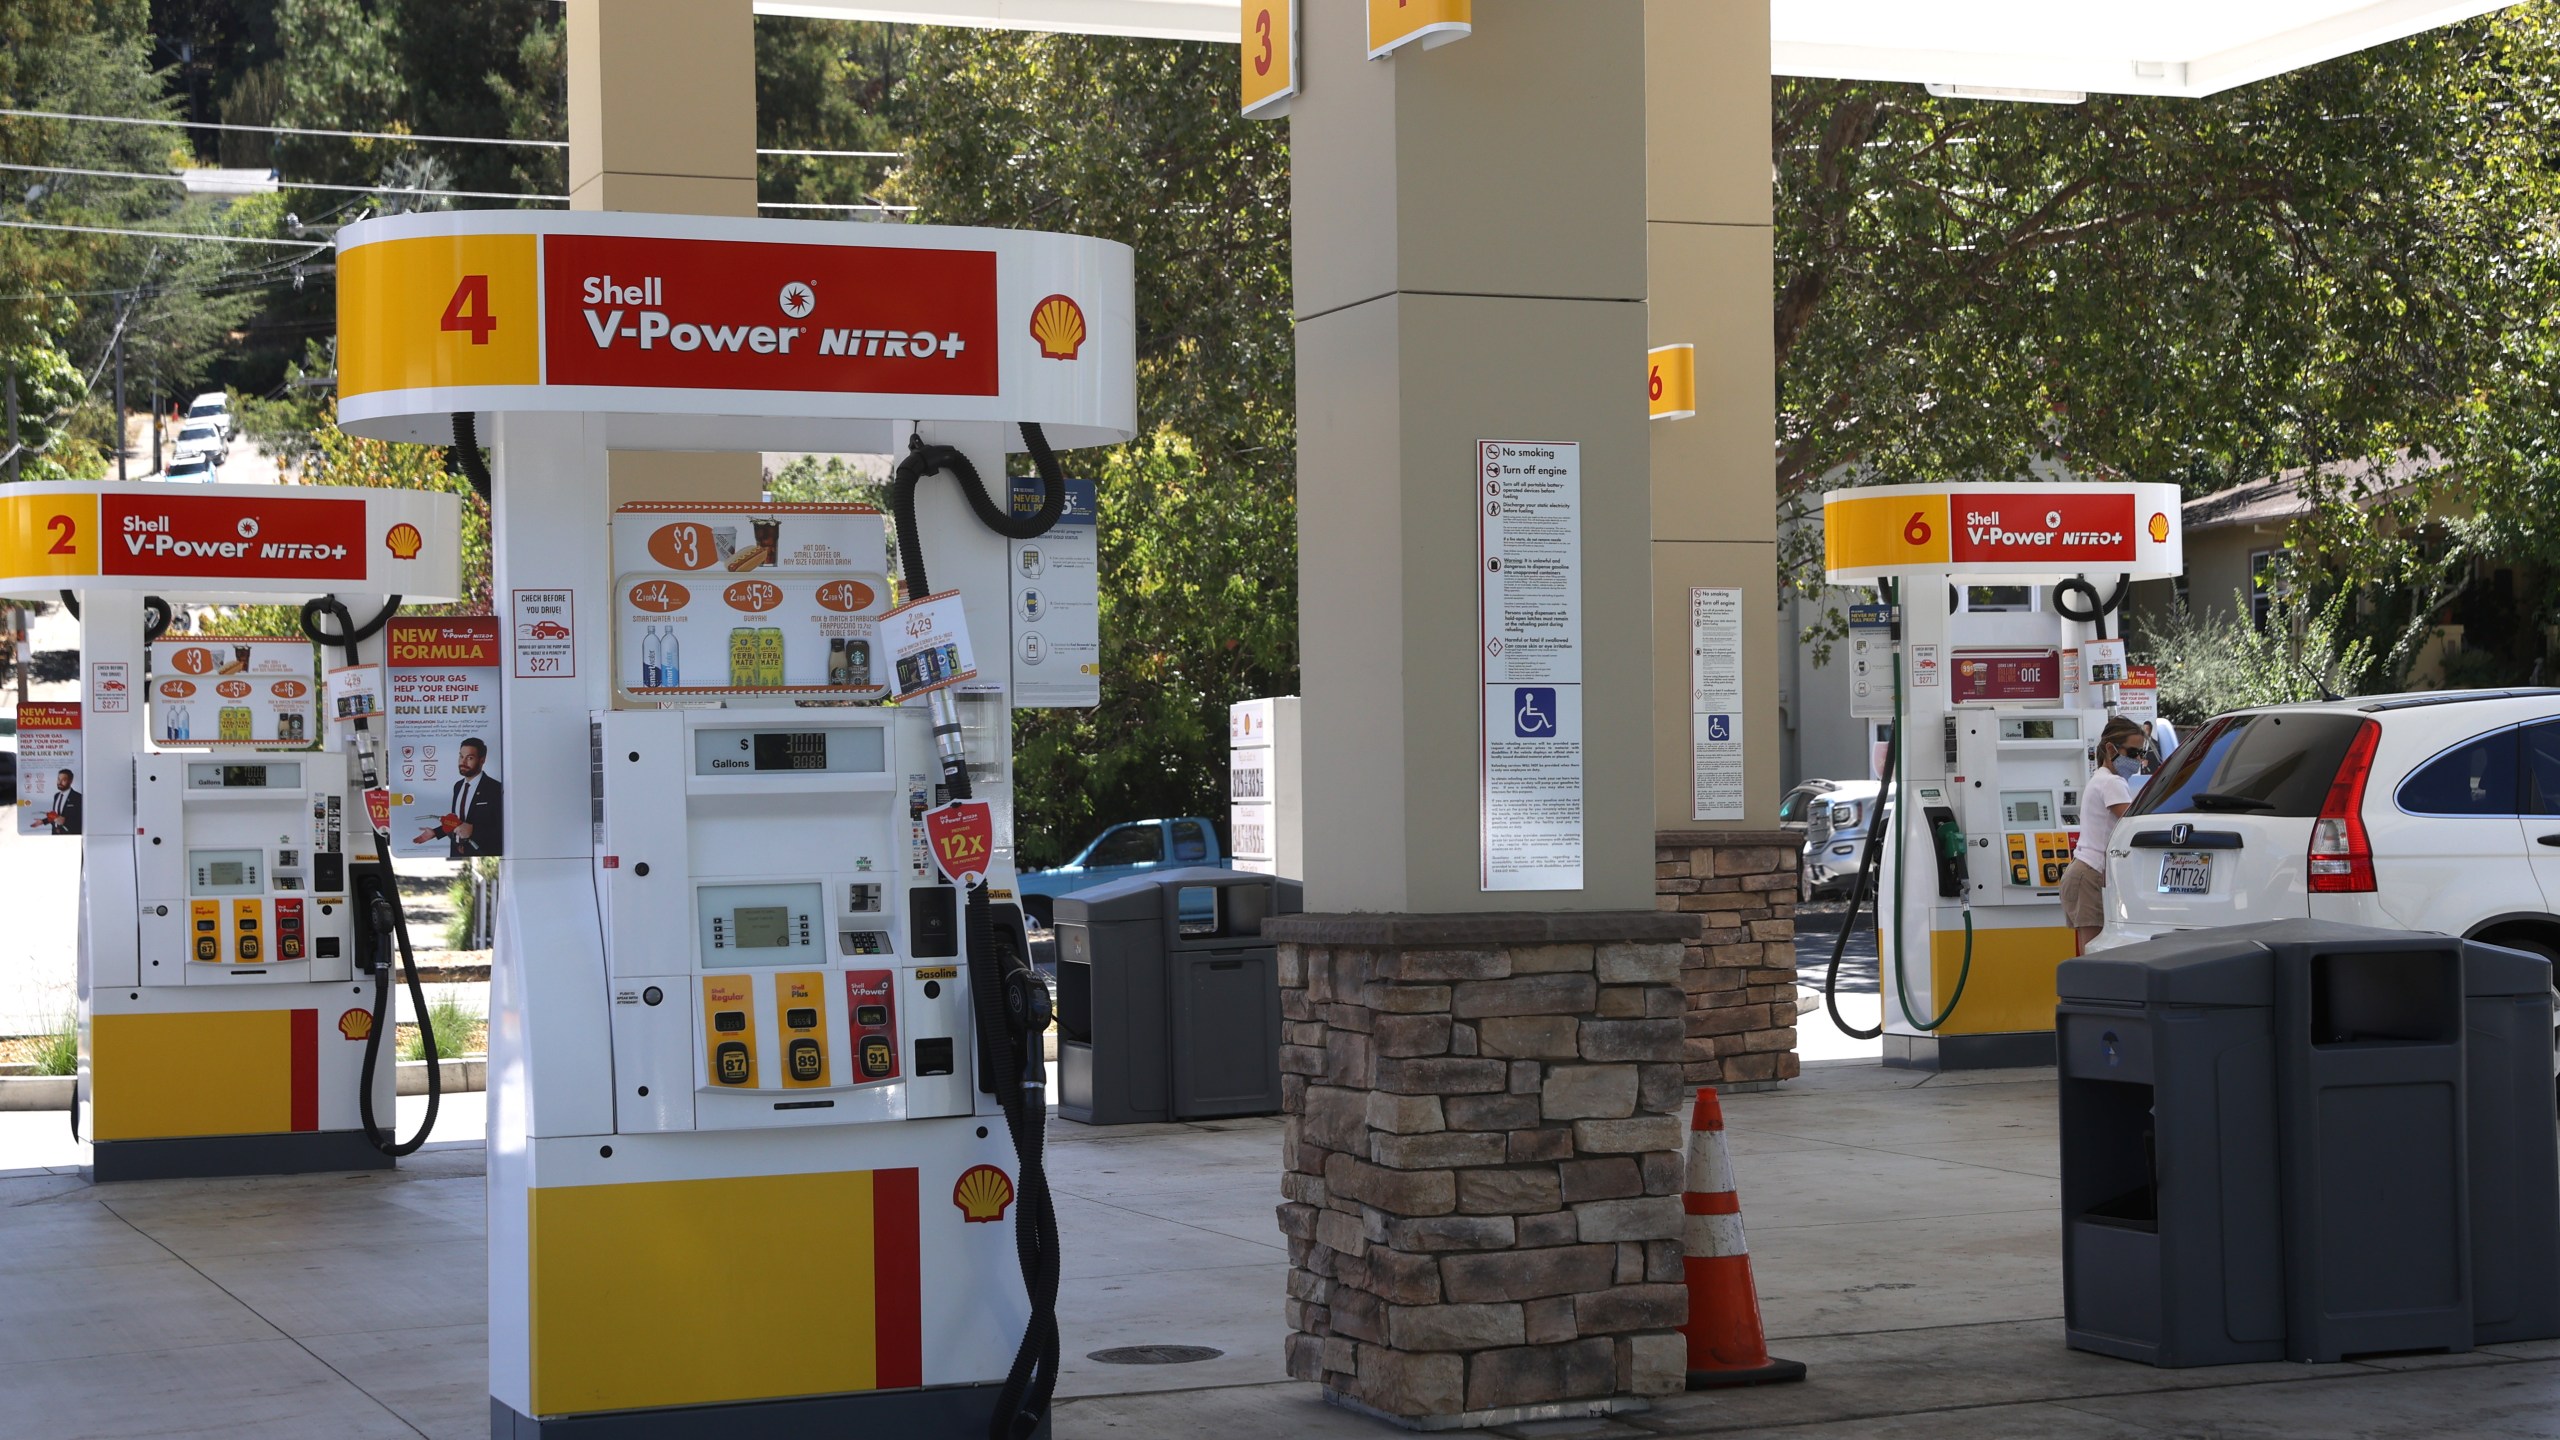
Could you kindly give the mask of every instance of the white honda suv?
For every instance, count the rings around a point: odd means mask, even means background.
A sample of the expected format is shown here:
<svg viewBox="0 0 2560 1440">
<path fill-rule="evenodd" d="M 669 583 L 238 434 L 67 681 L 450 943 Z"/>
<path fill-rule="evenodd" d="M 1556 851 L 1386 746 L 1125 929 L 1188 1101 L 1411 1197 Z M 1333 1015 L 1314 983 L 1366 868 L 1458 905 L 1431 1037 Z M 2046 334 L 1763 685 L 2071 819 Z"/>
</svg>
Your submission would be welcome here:
<svg viewBox="0 0 2560 1440">
<path fill-rule="evenodd" d="M 2219 716 L 2178 747 L 2114 829 L 2108 855 L 2104 948 L 2147 939 L 2164 931 L 2296 917 L 2453 934 L 2560 959 L 2560 688 L 2417 693 L 2269 707 Z"/>
</svg>

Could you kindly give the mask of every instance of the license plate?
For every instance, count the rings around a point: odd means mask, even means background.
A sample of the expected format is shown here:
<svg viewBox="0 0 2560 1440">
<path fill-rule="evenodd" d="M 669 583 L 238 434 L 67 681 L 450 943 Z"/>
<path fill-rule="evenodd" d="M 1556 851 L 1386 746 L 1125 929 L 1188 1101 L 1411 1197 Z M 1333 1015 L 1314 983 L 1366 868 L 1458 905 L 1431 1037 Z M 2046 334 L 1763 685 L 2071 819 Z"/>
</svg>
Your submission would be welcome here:
<svg viewBox="0 0 2560 1440">
<path fill-rule="evenodd" d="M 2202 895 L 2210 892 L 2213 855 L 2209 852 L 2172 851 L 2161 855 L 2158 890 L 2162 895 Z"/>
</svg>

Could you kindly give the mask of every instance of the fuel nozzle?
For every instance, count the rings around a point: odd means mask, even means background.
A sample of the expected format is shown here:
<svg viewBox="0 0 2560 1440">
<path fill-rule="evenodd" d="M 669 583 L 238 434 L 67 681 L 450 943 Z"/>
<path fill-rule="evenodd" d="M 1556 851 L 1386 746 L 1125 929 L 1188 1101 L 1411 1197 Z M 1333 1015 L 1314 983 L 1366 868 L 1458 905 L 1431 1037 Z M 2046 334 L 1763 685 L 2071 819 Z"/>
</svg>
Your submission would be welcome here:
<svg viewBox="0 0 2560 1440">
<path fill-rule="evenodd" d="M 375 940 L 364 967 L 368 972 L 388 970 L 396 953 L 395 932 L 400 916 L 389 896 L 377 889 L 370 898 L 368 905 L 368 920 Z"/>
</svg>

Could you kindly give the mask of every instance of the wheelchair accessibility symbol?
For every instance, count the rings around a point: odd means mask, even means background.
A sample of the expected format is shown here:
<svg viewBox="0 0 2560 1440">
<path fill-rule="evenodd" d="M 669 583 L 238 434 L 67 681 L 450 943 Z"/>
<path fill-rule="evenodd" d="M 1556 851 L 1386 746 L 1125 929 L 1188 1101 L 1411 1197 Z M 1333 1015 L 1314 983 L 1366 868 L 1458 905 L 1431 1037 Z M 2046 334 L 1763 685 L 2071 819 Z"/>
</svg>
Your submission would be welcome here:
<svg viewBox="0 0 2560 1440">
<path fill-rule="evenodd" d="M 1515 735 L 1520 738 L 1552 738 L 1557 735 L 1557 693 L 1554 687 L 1515 687 L 1514 712 Z"/>
<path fill-rule="evenodd" d="M 1729 742 L 1732 738 L 1732 716 L 1725 714 L 1710 714 L 1707 718 L 1707 739 L 1712 742 Z"/>
</svg>

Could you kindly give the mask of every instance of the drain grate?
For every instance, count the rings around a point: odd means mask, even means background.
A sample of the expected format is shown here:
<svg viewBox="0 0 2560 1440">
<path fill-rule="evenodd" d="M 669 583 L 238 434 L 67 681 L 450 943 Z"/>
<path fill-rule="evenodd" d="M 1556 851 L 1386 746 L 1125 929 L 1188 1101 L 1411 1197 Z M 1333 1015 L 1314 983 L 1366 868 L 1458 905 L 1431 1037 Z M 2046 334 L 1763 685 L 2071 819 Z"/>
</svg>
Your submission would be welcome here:
<svg viewBox="0 0 2560 1440">
<path fill-rule="evenodd" d="M 1193 1363 L 1222 1357 L 1224 1352 L 1211 1347 L 1173 1344 L 1155 1344 L 1105 1349 L 1089 1353 L 1087 1359 L 1106 1364 L 1151 1365 Z"/>
</svg>

